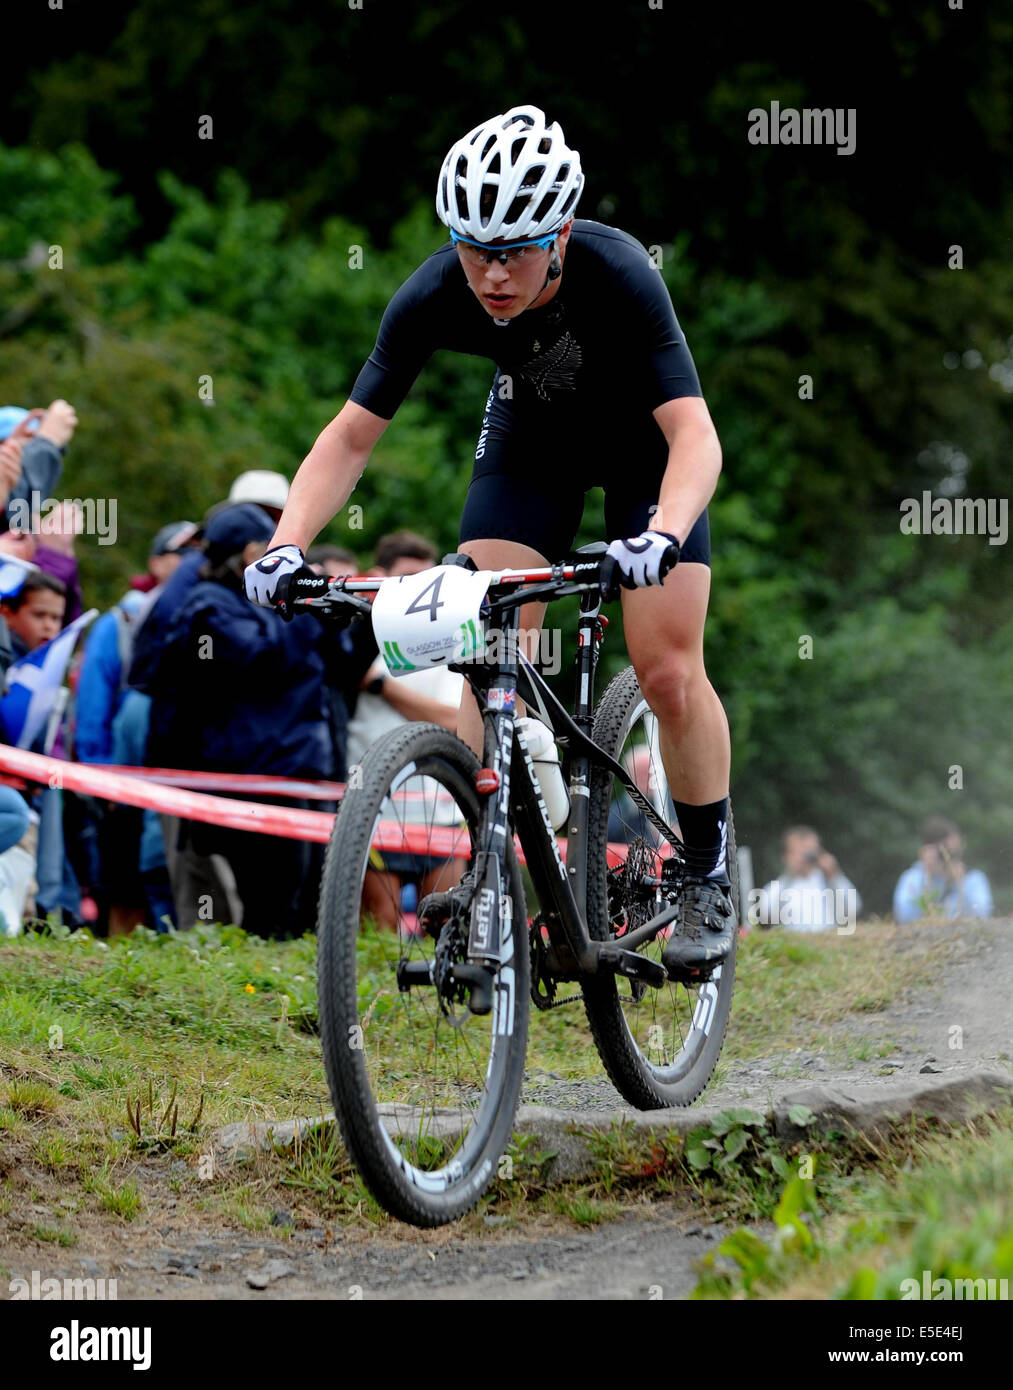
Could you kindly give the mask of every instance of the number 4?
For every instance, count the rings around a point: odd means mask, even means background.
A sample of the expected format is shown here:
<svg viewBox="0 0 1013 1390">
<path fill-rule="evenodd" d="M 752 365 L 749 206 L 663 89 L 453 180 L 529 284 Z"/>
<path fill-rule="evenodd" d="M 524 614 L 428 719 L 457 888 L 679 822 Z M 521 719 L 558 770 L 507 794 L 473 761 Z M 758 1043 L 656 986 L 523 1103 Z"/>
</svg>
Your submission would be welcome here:
<svg viewBox="0 0 1013 1390">
<path fill-rule="evenodd" d="M 431 621 L 435 622 L 437 617 L 436 610 L 446 604 L 442 601 L 438 601 L 438 595 L 444 576 L 442 572 L 419 593 L 405 610 L 405 614 L 428 611 Z M 432 591 L 432 600 L 428 604 L 422 602 L 424 596 Z"/>
</svg>

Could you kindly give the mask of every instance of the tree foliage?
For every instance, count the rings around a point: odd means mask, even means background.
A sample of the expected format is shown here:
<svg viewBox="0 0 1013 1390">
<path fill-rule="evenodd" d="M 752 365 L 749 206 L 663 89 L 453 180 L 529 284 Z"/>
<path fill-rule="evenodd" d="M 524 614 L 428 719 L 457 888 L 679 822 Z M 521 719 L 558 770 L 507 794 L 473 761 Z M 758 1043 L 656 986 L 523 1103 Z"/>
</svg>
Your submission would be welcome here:
<svg viewBox="0 0 1013 1390">
<path fill-rule="evenodd" d="M 65 495 L 117 497 L 120 543 L 88 549 L 84 566 L 90 601 L 112 601 L 161 521 L 204 512 L 244 467 L 279 468 L 290 474 L 349 392 L 390 294 L 444 236 L 431 207 L 436 170 L 449 142 L 492 110 L 534 99 L 565 124 L 589 174 L 582 214 L 621 225 L 657 251 L 724 445 L 725 469 L 711 512 L 715 559 L 707 664 L 732 721 L 737 822 L 764 879 L 777 871 L 777 834 L 790 821 L 814 822 L 875 909 L 886 910 L 896 873 L 915 856 L 917 823 L 931 811 L 954 815 L 1012 906 L 1013 775 L 1003 726 L 1012 693 L 1008 549 L 981 537 L 901 535 L 899 504 L 922 494 L 1004 497 L 1013 409 L 1010 62 L 1013 22 L 996 10 L 958 14 L 927 2 L 898 13 L 876 0 L 838 7 L 835 44 L 813 44 L 811 6 L 741 11 L 732 26 L 712 7 L 617 5 L 610 25 L 570 20 L 552 43 L 523 7 L 491 14 L 453 0 L 417 7 L 331 2 L 312 10 L 275 0 L 237 7 L 218 0 L 172 8 L 141 0 L 123 16 L 69 14 L 16 94 L 10 127 L 26 142 L 0 149 L 0 380 L 5 401 L 33 404 L 64 394 L 83 420 L 68 459 Z M 409 523 L 453 550 L 490 364 L 438 354 L 380 443 L 352 499 L 363 515 L 340 514 L 327 532 L 366 559 L 380 533 Z M 856 153 L 749 146 L 746 113 L 771 102 L 858 109 Z M 601 495 L 590 492 L 580 542 L 602 536 Z M 625 660 L 613 626 L 603 676 Z M 200 114 L 214 115 L 214 141 L 197 139 Z M 63 271 L 48 268 L 51 246 L 63 247 Z"/>
</svg>

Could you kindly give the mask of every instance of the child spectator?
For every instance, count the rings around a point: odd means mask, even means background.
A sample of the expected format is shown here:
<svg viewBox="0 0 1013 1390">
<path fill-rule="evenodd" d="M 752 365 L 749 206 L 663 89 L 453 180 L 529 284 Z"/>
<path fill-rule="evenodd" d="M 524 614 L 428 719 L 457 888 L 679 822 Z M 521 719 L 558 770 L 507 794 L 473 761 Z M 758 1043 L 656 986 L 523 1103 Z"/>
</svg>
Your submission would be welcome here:
<svg viewBox="0 0 1013 1390">
<path fill-rule="evenodd" d="M 76 919 L 78 902 L 66 901 L 74 898 L 74 884 L 64 882 L 65 859 L 62 826 L 62 807 L 58 790 L 37 788 L 28 794 L 27 801 L 35 815 L 21 842 L 0 856 L 4 879 L 10 880 L 3 907 L 8 932 L 12 931 L 15 917 L 18 927 L 34 893 L 39 890 L 38 912 L 43 913 L 65 907 Z M 3 598 L 0 611 L 9 631 L 11 648 L 16 661 L 56 637 L 61 630 L 66 602 L 65 589 L 61 582 L 50 575 L 38 571 L 29 573 L 18 593 Z M 41 884 L 32 884 L 33 876 L 37 873 Z M 39 887 L 45 885 L 45 897 Z"/>
<path fill-rule="evenodd" d="M 34 871 L 33 857 L 25 850 L 15 850 L 28 831 L 32 816 L 25 798 L 12 786 L 0 785 L 0 937 L 17 935 L 20 931 L 26 887 Z M 9 633 L 4 620 L 0 616 L 0 693 L 4 692 L 6 685 L 6 672 L 14 658 Z"/>
<path fill-rule="evenodd" d="M 25 655 L 57 636 L 63 625 L 66 602 L 66 587 L 59 579 L 42 571 L 28 575 L 19 592 L 3 599 L 0 612 L 6 621 L 16 659 Z"/>
</svg>

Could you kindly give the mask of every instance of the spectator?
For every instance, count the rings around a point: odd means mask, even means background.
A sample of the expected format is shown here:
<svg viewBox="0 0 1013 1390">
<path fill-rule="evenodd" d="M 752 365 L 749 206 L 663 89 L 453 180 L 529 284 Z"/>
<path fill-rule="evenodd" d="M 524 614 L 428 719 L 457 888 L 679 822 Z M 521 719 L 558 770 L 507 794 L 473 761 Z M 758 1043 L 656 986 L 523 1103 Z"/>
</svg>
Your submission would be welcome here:
<svg viewBox="0 0 1013 1390">
<path fill-rule="evenodd" d="M 854 924 L 861 909 L 861 899 L 853 884 L 842 872 L 835 856 L 824 848 L 816 831 L 809 826 L 797 825 L 788 829 L 782 838 L 783 874 L 760 890 L 756 904 L 749 910 L 749 922 L 766 927 L 781 925 L 795 931 L 816 932 Z"/>
<path fill-rule="evenodd" d="M 33 492 L 40 501 L 47 498 L 56 484 L 62 471 L 64 453 L 76 429 L 78 421 L 74 408 L 65 400 L 57 399 L 45 410 L 38 408 L 28 412 L 18 407 L 0 407 L 0 441 L 11 441 L 20 446 L 18 476 L 12 484 L 8 481 L 9 473 L 0 467 L 0 476 L 8 489 L 0 525 L 5 528 L 18 522 L 21 530 L 31 529 L 25 518 L 32 513 Z M 12 454 L 7 451 L 8 467 Z"/>
<path fill-rule="evenodd" d="M 198 582 L 205 557 L 202 541 L 204 526 L 178 542 L 180 558 L 174 570 L 150 594 L 150 601 L 138 618 L 133 637 L 128 682 L 131 688 L 148 696 L 153 693 L 165 638 L 178 612 Z M 197 853 L 183 831 L 179 818 L 162 814 L 160 818 L 168 870 L 178 926 L 185 929 L 196 922 L 197 905 L 211 903 L 217 919 L 235 916 L 230 906 L 235 896 L 230 874 L 223 877 L 222 862 Z M 163 759 L 173 738 L 168 723 L 175 707 L 165 697 L 150 704 L 147 731 L 147 766 L 158 767 Z M 237 504 L 226 501 L 208 510 L 204 525 Z"/>
<path fill-rule="evenodd" d="M 894 894 L 894 916 L 898 923 L 911 922 L 940 911 L 949 919 L 992 916 L 993 911 L 992 892 L 986 875 L 980 870 L 966 870 L 964 862 L 964 841 L 957 825 L 951 820 L 941 817 L 931 817 L 924 823 L 919 860 L 900 875 Z"/>
<path fill-rule="evenodd" d="M 189 521 L 176 521 L 162 526 L 156 534 L 151 545 L 146 572 L 132 577 L 130 588 L 149 594 L 162 589 L 179 566 L 185 548 L 196 536 L 199 529 L 196 523 Z"/>
<path fill-rule="evenodd" d="M 327 574 L 331 578 L 343 575 L 354 575 L 358 573 L 358 562 L 353 552 L 344 547 L 328 543 L 322 543 L 310 547 L 306 555 L 307 563 L 319 573 Z"/>
<path fill-rule="evenodd" d="M 28 832 L 33 816 L 24 797 L 12 786 L 0 785 L 0 937 L 17 935 L 21 929 L 21 918 L 28 885 L 34 872 L 34 857 L 27 850 L 17 848 Z M 13 651 L 5 621 L 0 617 L 0 694 L 5 688 L 7 670 L 13 660 Z"/>
<path fill-rule="evenodd" d="M 25 799 L 12 786 L 0 786 L 0 937 L 12 937 L 20 934 L 26 897 L 34 872 L 34 855 L 24 842 L 29 833 L 33 815 Z M 36 814 L 34 824 L 39 820 Z"/>
<path fill-rule="evenodd" d="M 173 522 L 159 529 L 152 544 L 146 575 L 135 577 L 131 588 L 109 612 L 100 617 L 89 635 L 78 679 L 76 706 L 76 755 L 83 762 L 141 764 L 145 761 L 150 698 L 127 687 L 133 636 L 154 591 L 169 578 L 181 561 L 179 548 L 197 530 L 191 522 Z M 95 853 L 74 863 L 79 879 L 91 886 L 91 894 L 107 921 L 109 936 L 126 934 L 149 916 L 156 930 L 165 930 L 165 920 L 175 921 L 160 822 L 157 812 L 89 799 L 88 814 L 93 824 Z"/>
<path fill-rule="evenodd" d="M 264 551 L 275 527 L 259 507 L 242 503 L 219 512 L 207 523 L 204 540 L 206 560 L 197 582 L 171 622 L 151 683 L 156 707 L 165 706 L 158 746 L 148 749 L 165 766 L 310 778 L 333 777 L 334 753 L 324 700 L 324 649 L 334 644 L 335 634 L 310 621 L 287 623 L 275 612 L 250 606 L 241 592 L 244 567 Z M 222 855 L 232 870 L 243 907 L 243 928 L 262 937 L 299 934 L 315 926 L 316 887 L 304 889 L 304 880 L 311 876 L 312 857 L 305 842 L 186 822 L 182 831 L 199 855 Z M 176 902 L 182 926 L 197 906 Z"/>
<path fill-rule="evenodd" d="M 376 656 L 376 643 L 369 623 L 360 623 L 338 632 L 336 659 L 329 663 L 325 691 L 335 752 L 335 775 L 340 782 L 347 779 L 347 748 L 349 719 L 356 706 L 358 686 L 364 672 Z M 351 551 L 337 545 L 321 544 L 311 547 L 307 554 L 307 563 L 319 573 L 333 577 L 358 574 L 358 561 Z"/>
<path fill-rule="evenodd" d="M 277 524 L 287 501 L 289 490 L 289 482 L 282 473 L 266 470 L 250 470 L 239 475 L 231 485 L 228 501 L 232 503 L 252 503 L 258 505 L 269 514 Z"/>
<path fill-rule="evenodd" d="M 161 528 L 153 540 L 146 574 L 133 579 L 131 588 L 112 609 L 98 619 L 88 638 L 78 684 L 77 703 L 76 749 L 79 759 L 86 762 L 107 763 L 112 761 L 113 721 L 122 705 L 128 689 L 127 676 L 131 664 L 134 635 L 149 605 L 149 595 L 160 589 L 177 569 L 181 560 L 179 545 L 192 536 L 196 528 L 190 522 L 175 522 Z"/>
<path fill-rule="evenodd" d="M 34 788 L 25 799 L 34 814 L 21 842 L 0 856 L 6 887 L 3 910 L 9 934 L 15 918 L 19 924 L 37 891 L 39 913 L 66 910 L 76 921 L 79 902 L 75 884 L 65 872 L 65 862 L 60 794 L 56 788 Z M 15 661 L 55 638 L 62 627 L 66 598 L 63 584 L 51 576 L 40 571 L 29 574 L 18 592 L 3 599 L 0 611 L 9 631 L 11 648 Z M 39 881 L 33 884 L 36 873 Z"/>
<path fill-rule="evenodd" d="M 61 511 L 44 518 L 45 534 L 39 534 L 16 527 L 0 533 L 0 552 L 17 560 L 24 565 L 44 571 L 62 583 L 67 593 L 67 601 L 64 612 L 64 626 L 82 614 L 83 608 L 78 578 L 78 567 L 73 548 L 75 519 Z"/>
<path fill-rule="evenodd" d="M 18 592 L 3 599 L 0 609 L 11 636 L 11 645 L 17 660 L 57 636 L 62 627 L 66 602 L 66 589 L 61 581 L 40 571 L 29 575 Z"/>
<path fill-rule="evenodd" d="M 413 720 L 428 720 L 456 732 L 464 677 L 442 666 L 393 678 L 380 655 L 363 678 L 354 715 L 349 724 L 348 751 L 349 767 L 355 765 L 380 736 Z M 385 850 L 372 852 L 363 887 L 363 910 L 381 924 L 396 928 L 402 918 L 402 904 L 457 885 L 467 867 L 467 860 Z M 383 536 L 378 544 L 372 574 L 386 576 L 412 575 L 436 564 L 436 549 L 424 538 L 409 530 Z M 462 818 L 454 800 L 433 779 L 425 778 L 409 789 L 422 794 L 413 808 L 409 803 L 396 809 L 399 823 L 458 824 Z M 417 891 L 403 899 L 401 886 L 408 881 Z"/>
</svg>

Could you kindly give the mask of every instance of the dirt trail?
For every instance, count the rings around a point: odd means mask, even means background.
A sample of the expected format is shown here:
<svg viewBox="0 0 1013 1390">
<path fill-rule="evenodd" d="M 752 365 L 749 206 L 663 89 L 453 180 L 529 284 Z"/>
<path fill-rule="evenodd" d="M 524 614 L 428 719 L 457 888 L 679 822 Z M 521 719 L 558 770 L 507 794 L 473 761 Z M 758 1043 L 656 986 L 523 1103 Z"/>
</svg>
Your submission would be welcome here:
<svg viewBox="0 0 1013 1390">
<path fill-rule="evenodd" d="M 693 1264 L 722 1234 L 673 1202 L 660 1202 L 593 1229 L 580 1230 L 560 1219 L 536 1215 L 520 1227 L 492 1220 L 481 1232 L 462 1234 L 458 1228 L 429 1233 L 398 1227 L 394 1232 L 301 1230 L 257 1235 L 210 1220 L 198 1228 L 178 1220 L 163 1175 L 140 1171 L 149 1221 L 110 1230 L 107 1222 L 81 1215 L 79 1241 L 72 1250 L 55 1250 L 30 1242 L 20 1249 L 0 1247 L 0 1262 L 23 1277 L 116 1277 L 119 1298 L 521 1298 L 683 1298 L 694 1285 Z M 950 951 L 937 983 L 879 1013 L 849 1019 L 840 1034 L 896 1043 L 894 1051 L 842 1069 L 823 1053 L 789 1052 L 733 1068 L 707 1102 L 748 1103 L 765 1110 L 781 1093 L 807 1079 L 822 1086 L 884 1085 L 926 1070 L 953 1075 L 984 1068 L 1013 1073 L 1013 920 L 898 929 L 896 949 L 922 951 L 944 940 Z M 607 1082 L 561 1083 L 538 1077 L 528 1086 L 524 1100 L 572 1109 L 576 1121 L 586 1112 L 619 1109 L 619 1099 Z"/>
</svg>

